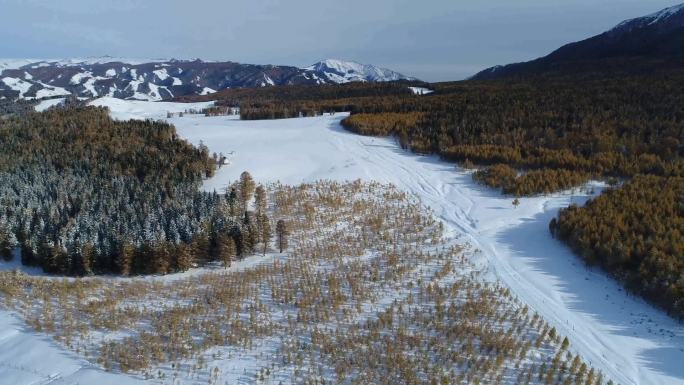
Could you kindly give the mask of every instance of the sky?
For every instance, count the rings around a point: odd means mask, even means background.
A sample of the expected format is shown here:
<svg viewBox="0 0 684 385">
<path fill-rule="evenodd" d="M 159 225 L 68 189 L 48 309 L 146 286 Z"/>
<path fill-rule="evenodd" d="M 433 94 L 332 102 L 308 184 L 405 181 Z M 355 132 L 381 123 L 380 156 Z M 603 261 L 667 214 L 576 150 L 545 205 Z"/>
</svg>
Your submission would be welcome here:
<svg viewBox="0 0 684 385">
<path fill-rule="evenodd" d="M 144 59 L 161 58 L 227 60 L 245 63 L 307 66 L 325 58 L 350 60 L 383 66 L 427 81 L 460 80 L 493 65 L 530 60 L 548 53 L 566 43 L 583 39 L 605 31 L 625 19 L 646 15 L 675 4 L 676 0 L 318 0 L 203 0 L 189 1 L 167 0 L 0 0 L 0 58 L 66 58 L 110 55 L 117 57 Z"/>
</svg>

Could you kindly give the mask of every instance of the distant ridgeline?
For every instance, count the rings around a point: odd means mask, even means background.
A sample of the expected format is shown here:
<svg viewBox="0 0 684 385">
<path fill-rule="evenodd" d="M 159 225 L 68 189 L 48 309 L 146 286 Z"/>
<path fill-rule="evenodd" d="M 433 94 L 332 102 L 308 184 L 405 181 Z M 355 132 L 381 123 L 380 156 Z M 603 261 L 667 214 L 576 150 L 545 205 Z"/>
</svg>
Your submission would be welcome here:
<svg viewBox="0 0 684 385">
<path fill-rule="evenodd" d="M 125 275 L 169 272 L 184 270 L 196 264 L 219 258 L 225 260 L 250 251 L 255 247 L 253 228 L 235 193 L 225 197 L 199 191 L 202 178 L 213 174 L 215 165 L 206 148 L 196 148 L 178 138 L 172 125 L 149 121 L 113 122 L 104 108 L 55 108 L 43 113 L 30 112 L 23 116 L 0 119 L 0 253 L 6 259 L 12 259 L 13 250 L 20 249 L 23 264 L 41 266 L 46 272 L 60 274 L 120 273 Z"/>
</svg>

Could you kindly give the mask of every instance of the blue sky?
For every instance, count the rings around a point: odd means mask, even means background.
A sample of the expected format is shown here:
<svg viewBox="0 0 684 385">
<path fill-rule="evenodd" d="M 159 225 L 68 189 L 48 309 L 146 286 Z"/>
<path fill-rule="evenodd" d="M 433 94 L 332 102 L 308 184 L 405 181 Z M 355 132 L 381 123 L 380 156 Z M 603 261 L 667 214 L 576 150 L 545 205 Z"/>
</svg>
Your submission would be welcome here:
<svg viewBox="0 0 684 385">
<path fill-rule="evenodd" d="M 675 4 L 670 0 L 412 0 L 282 0 L 198 0 L 193 2 L 172 0 L 0 0 L 0 58 L 59 58 L 107 55 L 135 58 L 198 58 L 264 64 L 284 64 L 305 66 L 324 58 L 338 58 L 380 65 L 429 81 L 461 79 L 489 66 L 531 59 L 545 54 L 565 43 L 585 38 L 606 30 L 624 19 L 641 16 Z"/>
</svg>

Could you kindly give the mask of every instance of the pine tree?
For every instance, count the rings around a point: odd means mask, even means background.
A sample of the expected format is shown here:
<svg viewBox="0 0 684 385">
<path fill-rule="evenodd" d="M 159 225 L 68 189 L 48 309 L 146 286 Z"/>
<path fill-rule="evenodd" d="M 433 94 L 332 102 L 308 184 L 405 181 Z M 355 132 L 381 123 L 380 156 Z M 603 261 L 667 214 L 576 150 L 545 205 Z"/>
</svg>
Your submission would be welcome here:
<svg viewBox="0 0 684 385">
<path fill-rule="evenodd" d="M 175 247 L 175 253 L 176 261 L 175 266 L 178 271 L 186 271 L 192 267 L 194 263 L 192 249 L 190 245 L 185 244 L 181 243 Z"/>
<path fill-rule="evenodd" d="M 233 217 L 237 216 L 237 212 L 238 198 L 236 190 L 236 188 L 231 186 L 229 194 L 227 194 L 227 198 L 229 207 L 230 216 Z"/>
<path fill-rule="evenodd" d="M 89 275 L 93 274 L 93 265 L 96 257 L 96 253 L 95 248 L 91 243 L 87 243 L 81 248 L 80 257 L 80 272 L 85 275 Z"/>
<path fill-rule="evenodd" d="M 270 243 L 270 239 L 272 235 L 271 227 L 269 219 L 266 214 L 259 214 L 257 218 L 258 227 L 260 232 L 260 240 L 262 244 L 263 249 L 262 250 L 262 254 L 265 255 Z"/>
<path fill-rule="evenodd" d="M 249 202 L 251 199 L 255 191 L 255 183 L 252 178 L 250 174 L 245 170 L 240 176 L 240 197 L 243 211 L 247 211 Z"/>
<path fill-rule="evenodd" d="M 52 274 L 57 273 L 57 262 L 54 254 L 53 253 L 53 247 L 48 241 L 44 240 L 39 245 L 37 256 L 38 260 L 40 261 L 40 265 L 44 271 Z"/>
<path fill-rule="evenodd" d="M 168 246 L 165 242 L 161 242 L 152 247 L 152 273 L 157 274 L 165 274 L 169 273 L 170 269 L 170 254 Z"/>
<path fill-rule="evenodd" d="M 123 276 L 130 276 L 133 265 L 133 259 L 135 255 L 135 249 L 133 245 L 128 241 L 123 241 L 120 245 L 115 263 L 119 273 Z"/>
<path fill-rule="evenodd" d="M 267 196 L 265 188 L 261 184 L 255 188 L 255 210 L 258 217 L 266 213 L 267 207 Z"/>
<path fill-rule="evenodd" d="M 13 245 L 11 241 L 11 237 L 10 233 L 7 228 L 4 224 L 0 223 L 0 257 L 6 261 L 10 261 L 12 258 L 12 251 Z"/>
<path fill-rule="evenodd" d="M 243 254 L 249 253 L 253 252 L 259 240 L 260 236 L 258 229 L 253 217 L 253 213 L 249 212 L 245 212 L 243 220 L 243 248 L 242 250 Z"/>
<path fill-rule="evenodd" d="M 191 243 L 192 253 L 194 256 L 193 260 L 200 262 L 207 262 L 210 258 L 210 241 L 208 236 L 206 232 L 202 231 L 195 236 Z"/>
<path fill-rule="evenodd" d="M 283 219 L 279 219 L 276 226 L 276 231 L 278 246 L 281 254 L 288 246 L 288 242 L 289 230 L 287 223 Z"/>
<path fill-rule="evenodd" d="M 235 258 L 237 254 L 236 243 L 232 236 L 228 234 L 219 234 L 217 241 L 218 257 L 222 262 L 224 267 L 226 268 L 230 266 L 232 262 Z"/>
</svg>

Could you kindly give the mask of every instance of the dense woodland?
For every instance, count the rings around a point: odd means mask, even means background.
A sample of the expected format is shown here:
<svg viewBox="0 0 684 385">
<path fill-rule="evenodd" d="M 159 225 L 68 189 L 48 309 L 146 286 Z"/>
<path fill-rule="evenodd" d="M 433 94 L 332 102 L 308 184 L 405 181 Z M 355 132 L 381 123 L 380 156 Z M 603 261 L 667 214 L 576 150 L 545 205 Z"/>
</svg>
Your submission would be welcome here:
<svg viewBox="0 0 684 385">
<path fill-rule="evenodd" d="M 588 264 L 603 267 L 632 290 L 666 309 L 678 318 L 684 319 L 684 178 L 679 177 L 667 178 L 651 176 L 637 176 L 620 188 L 611 189 L 587 203 L 584 207 L 572 206 L 561 211 L 558 218 L 553 220 L 549 226 L 552 234 L 569 244 Z"/>
<path fill-rule="evenodd" d="M 253 251 L 261 239 L 260 229 L 267 226 L 264 212 L 247 211 L 247 204 L 258 190 L 248 174 L 225 195 L 200 192 L 201 179 L 212 175 L 215 167 L 206 147 L 196 148 L 177 138 L 174 127 L 164 123 L 148 121 L 117 122 L 110 119 L 106 108 L 54 108 L 44 113 L 30 113 L 0 120 L 0 252 L 5 259 L 12 258 L 14 250 L 20 249 L 22 263 L 40 266 L 47 272 L 58 274 L 84 274 L 113 272 L 123 274 L 165 273 L 187 269 L 196 264 L 221 258 L 227 263 L 236 256 Z M 265 207 L 261 201 L 256 207 Z"/>
<path fill-rule="evenodd" d="M 351 131 L 365 135 L 396 137 L 402 147 L 420 153 L 437 153 L 444 159 L 479 169 L 472 176 L 477 181 L 517 196 L 554 192 L 579 185 L 591 178 L 618 179 L 637 179 L 582 208 L 574 207 L 562 213 L 551 228 L 590 262 L 598 264 L 625 282 L 632 289 L 681 317 L 684 279 L 681 195 L 684 170 L 684 71 L 670 66 L 648 71 L 582 72 L 546 74 L 492 81 L 469 81 L 424 85 L 436 91 L 428 95 L 412 95 L 404 83 L 310 87 L 275 87 L 264 90 L 231 90 L 212 95 L 220 99 L 219 104 L 241 107 L 243 119 L 307 116 L 329 112 L 348 111 L 352 114 L 342 124 Z M 613 227 L 617 214 L 631 217 L 620 230 L 595 231 L 599 224 L 605 228 Z M 634 218 L 646 219 L 657 222 L 655 227 L 642 225 Z M 634 185 L 649 191 L 636 195 Z M 624 259 L 623 263 L 610 262 L 619 255 Z M 672 211 L 673 202 L 680 206 Z M 619 247 L 610 246 L 619 240 Z"/>
<path fill-rule="evenodd" d="M 315 87 L 308 86 L 277 87 L 255 90 L 228 90 L 210 96 L 219 99 L 218 105 L 241 107 L 242 119 L 264 119 L 309 116 L 328 112 L 349 111 L 353 114 L 342 123 L 350 130 L 365 135 L 395 135 L 403 147 L 421 153 L 437 153 L 447 160 L 486 166 L 503 163 L 520 171 L 550 169 L 568 171 L 545 174 L 553 190 L 561 189 L 589 176 L 616 176 L 629 177 L 640 173 L 667 176 L 684 175 L 681 157 L 684 152 L 684 132 L 681 128 L 684 115 L 684 71 L 668 70 L 645 75 L 601 76 L 584 75 L 562 76 L 541 76 L 523 79 L 494 81 L 438 83 L 429 85 L 436 92 L 428 95 L 415 95 L 406 88 L 408 83 L 362 84 Z M 546 192 L 550 186 L 532 185 L 517 188 L 522 195 Z"/>
</svg>

